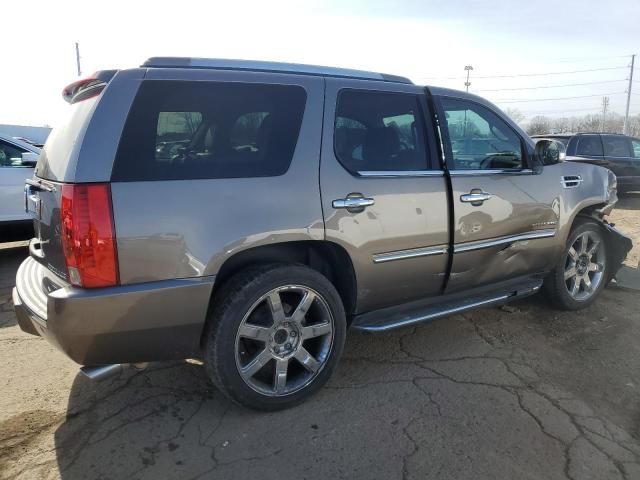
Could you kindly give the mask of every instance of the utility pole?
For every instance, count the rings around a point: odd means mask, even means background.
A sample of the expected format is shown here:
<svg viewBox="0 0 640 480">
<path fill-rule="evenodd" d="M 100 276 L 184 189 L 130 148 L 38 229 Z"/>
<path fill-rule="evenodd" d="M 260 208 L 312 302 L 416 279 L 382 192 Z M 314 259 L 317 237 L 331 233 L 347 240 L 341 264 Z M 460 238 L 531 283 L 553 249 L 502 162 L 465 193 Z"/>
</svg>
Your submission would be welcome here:
<svg viewBox="0 0 640 480">
<path fill-rule="evenodd" d="M 629 82 L 627 92 L 627 99 L 623 130 L 623 134 L 628 134 L 629 120 L 629 113 L 631 94 L 633 77 L 634 67 L 635 54 L 631 56 L 631 61 L 629 78 Z"/>
<path fill-rule="evenodd" d="M 602 99 L 602 113 L 601 128 L 601 132 L 605 131 L 606 118 L 606 114 L 608 109 L 609 103 L 609 97 L 605 95 Z"/>
<path fill-rule="evenodd" d="M 466 87 L 466 91 L 467 93 L 469 91 L 469 87 L 471 84 L 469 80 L 470 75 L 470 71 L 474 70 L 472 69 L 474 68 L 470 65 L 466 65 L 463 69 L 467 72 L 465 85 Z"/>
<path fill-rule="evenodd" d="M 75 44 L 76 55 L 77 73 L 78 76 L 81 76 L 80 54 L 79 48 L 79 44 L 77 41 Z"/>
</svg>

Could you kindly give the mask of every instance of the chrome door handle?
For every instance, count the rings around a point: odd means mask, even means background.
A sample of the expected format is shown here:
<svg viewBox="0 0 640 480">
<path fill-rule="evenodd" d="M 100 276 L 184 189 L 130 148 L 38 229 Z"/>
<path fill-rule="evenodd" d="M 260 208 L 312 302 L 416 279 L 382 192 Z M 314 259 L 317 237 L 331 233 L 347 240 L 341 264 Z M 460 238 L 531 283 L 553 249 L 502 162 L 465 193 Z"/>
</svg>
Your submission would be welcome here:
<svg viewBox="0 0 640 480">
<path fill-rule="evenodd" d="M 332 205 L 334 209 L 345 209 L 351 212 L 355 213 L 363 211 L 367 207 L 375 205 L 375 201 L 373 198 L 361 197 L 347 197 L 345 198 L 333 200 Z"/>
<path fill-rule="evenodd" d="M 460 201 L 466 203 L 470 203 L 475 206 L 481 205 L 485 201 L 489 200 L 492 196 L 492 194 L 480 191 L 481 192 L 473 192 L 468 194 L 464 194 L 460 196 Z"/>
</svg>

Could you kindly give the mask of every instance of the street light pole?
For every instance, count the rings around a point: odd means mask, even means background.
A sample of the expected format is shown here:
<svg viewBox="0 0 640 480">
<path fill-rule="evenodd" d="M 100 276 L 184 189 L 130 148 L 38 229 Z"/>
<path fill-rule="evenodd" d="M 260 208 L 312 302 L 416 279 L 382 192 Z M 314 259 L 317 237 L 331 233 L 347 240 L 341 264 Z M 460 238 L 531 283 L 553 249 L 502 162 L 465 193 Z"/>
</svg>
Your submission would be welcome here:
<svg viewBox="0 0 640 480">
<path fill-rule="evenodd" d="M 471 84 L 469 80 L 470 75 L 470 71 L 474 70 L 472 69 L 474 68 L 470 65 L 466 65 L 463 69 L 467 72 L 465 85 L 466 89 L 466 93 L 467 92 L 469 91 L 469 87 Z"/>
<path fill-rule="evenodd" d="M 623 134 L 628 134 L 629 120 L 629 113 L 631 94 L 633 78 L 635 54 L 631 58 L 629 81 L 627 92 L 627 99 L 623 130 Z"/>
<path fill-rule="evenodd" d="M 77 73 L 78 76 L 81 76 L 80 55 L 79 48 L 79 44 L 77 41 L 75 44 L 76 55 Z"/>
</svg>

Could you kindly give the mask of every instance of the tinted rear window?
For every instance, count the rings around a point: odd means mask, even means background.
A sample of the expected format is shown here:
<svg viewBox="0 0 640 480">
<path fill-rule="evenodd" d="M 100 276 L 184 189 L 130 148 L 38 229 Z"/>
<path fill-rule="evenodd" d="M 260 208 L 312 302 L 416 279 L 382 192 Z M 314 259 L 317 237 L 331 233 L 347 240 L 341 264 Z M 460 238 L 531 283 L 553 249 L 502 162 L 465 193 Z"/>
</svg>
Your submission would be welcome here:
<svg viewBox="0 0 640 480">
<path fill-rule="evenodd" d="M 82 136 L 92 116 L 94 110 L 101 96 L 97 96 L 68 106 L 67 118 L 53 128 L 40 154 L 36 170 L 38 177 L 46 179 L 64 181 L 73 173 L 67 171 L 74 166 L 69 164 L 72 153 L 78 146 Z"/>
<path fill-rule="evenodd" d="M 275 176 L 285 174 L 291 162 L 300 130 L 306 98 L 305 90 L 300 86 L 208 82 L 164 81 L 147 81 L 142 84 L 127 120 L 119 146 L 112 176 L 113 181 L 176 180 Z"/>
</svg>

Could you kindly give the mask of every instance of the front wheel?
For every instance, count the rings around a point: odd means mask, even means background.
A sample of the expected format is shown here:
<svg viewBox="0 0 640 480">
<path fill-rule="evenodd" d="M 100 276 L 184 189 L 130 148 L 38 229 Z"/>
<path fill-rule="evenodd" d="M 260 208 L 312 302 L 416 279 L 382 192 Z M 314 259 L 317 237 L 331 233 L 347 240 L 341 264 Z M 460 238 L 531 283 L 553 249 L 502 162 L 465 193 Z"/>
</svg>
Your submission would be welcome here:
<svg viewBox="0 0 640 480">
<path fill-rule="evenodd" d="M 608 272 L 607 247 L 602 228 L 598 223 L 590 220 L 582 220 L 571 230 L 564 252 L 555 269 L 546 280 L 545 287 L 553 302 L 561 308 L 568 310 L 576 310 L 587 307 L 594 301 L 606 284 Z"/>
<path fill-rule="evenodd" d="M 273 410 L 290 407 L 301 402 L 318 389 L 328 380 L 341 354 L 346 334 L 345 312 L 339 294 L 328 279 L 316 271 L 304 266 L 292 265 L 272 265 L 247 270 L 231 278 L 216 297 L 205 336 L 205 364 L 208 374 L 216 386 L 231 399 L 244 406 L 260 410 Z"/>
</svg>

